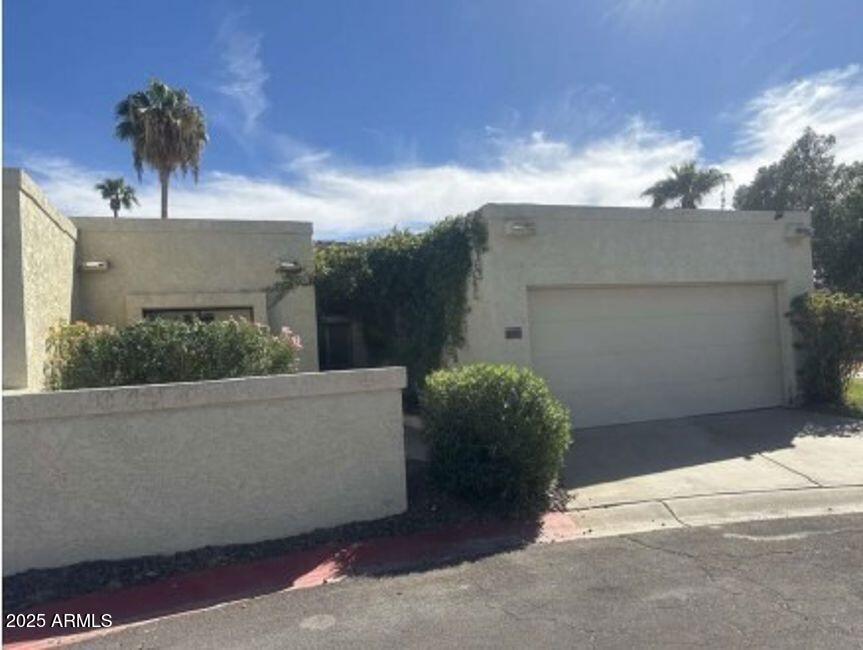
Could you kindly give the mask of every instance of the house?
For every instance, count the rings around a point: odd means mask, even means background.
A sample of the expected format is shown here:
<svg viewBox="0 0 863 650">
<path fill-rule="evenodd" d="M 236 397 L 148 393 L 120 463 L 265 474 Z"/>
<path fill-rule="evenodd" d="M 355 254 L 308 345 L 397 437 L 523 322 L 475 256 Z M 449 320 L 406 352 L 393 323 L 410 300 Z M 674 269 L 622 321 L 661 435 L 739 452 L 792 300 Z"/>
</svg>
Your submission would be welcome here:
<svg viewBox="0 0 863 650">
<path fill-rule="evenodd" d="M 813 288 L 808 212 L 756 212 L 503 204 L 487 204 L 478 210 L 489 229 L 489 249 L 483 256 L 483 274 L 470 299 L 465 345 L 458 352 L 458 362 L 500 362 L 532 367 L 549 382 L 552 391 L 571 408 L 576 426 L 591 426 L 792 404 L 797 394 L 796 361 L 792 329 L 786 316 L 792 298 Z M 284 295 L 267 290 L 285 273 L 311 270 L 313 259 L 310 223 L 258 221 L 66 218 L 52 207 L 31 180 L 19 170 L 4 170 L 4 388 L 39 388 L 47 328 L 61 318 L 119 325 L 154 316 L 209 319 L 243 316 L 277 329 L 289 324 L 304 339 L 303 370 L 318 369 L 318 332 L 321 345 L 321 367 L 327 369 L 363 366 L 362 332 L 351 320 L 315 313 L 314 287 L 301 285 Z"/>
<path fill-rule="evenodd" d="M 553 392 L 572 409 L 575 426 L 591 426 L 791 404 L 797 394 L 795 353 L 792 330 L 786 315 L 792 298 L 813 288 L 808 212 L 763 212 L 488 204 L 479 210 L 489 228 L 489 249 L 483 258 L 483 274 L 468 317 L 466 344 L 459 354 L 459 362 L 490 361 L 530 366 L 547 379 Z"/>
<path fill-rule="evenodd" d="M 313 267 L 312 224 L 292 221 L 245 221 L 176 219 L 171 220 L 88 217 L 68 218 L 52 206 L 35 183 L 20 169 L 3 169 L 3 335 L 4 389 L 40 389 L 42 382 L 47 329 L 60 320 L 77 320 L 119 326 L 149 317 L 218 319 L 239 316 L 268 325 L 275 332 L 288 325 L 302 337 L 301 370 L 317 370 L 317 331 L 313 287 L 300 285 L 284 295 L 270 288 L 286 274 L 307 272 Z"/>
</svg>

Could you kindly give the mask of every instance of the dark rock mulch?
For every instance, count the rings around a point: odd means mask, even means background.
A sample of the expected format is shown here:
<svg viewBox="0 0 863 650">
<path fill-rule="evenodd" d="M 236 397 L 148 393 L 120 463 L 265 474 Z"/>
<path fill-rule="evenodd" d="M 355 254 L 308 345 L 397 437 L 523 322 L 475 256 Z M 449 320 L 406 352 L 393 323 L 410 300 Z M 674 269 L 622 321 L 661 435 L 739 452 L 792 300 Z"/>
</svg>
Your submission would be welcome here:
<svg viewBox="0 0 863 650">
<path fill-rule="evenodd" d="M 495 515 L 479 511 L 464 503 L 439 492 L 428 480 L 425 462 L 408 461 L 408 510 L 402 514 L 372 521 L 353 523 L 296 536 L 250 544 L 207 547 L 170 555 L 156 555 L 116 561 L 86 562 L 56 569 L 30 570 L 3 579 L 4 612 L 11 613 L 26 609 L 42 602 L 64 599 L 93 592 L 143 584 L 194 571 L 275 557 L 291 552 L 325 545 L 360 541 L 372 538 L 399 536 L 435 529 L 444 525 L 497 519 Z M 566 510 L 566 491 L 557 490 L 549 496 L 553 510 Z"/>
</svg>

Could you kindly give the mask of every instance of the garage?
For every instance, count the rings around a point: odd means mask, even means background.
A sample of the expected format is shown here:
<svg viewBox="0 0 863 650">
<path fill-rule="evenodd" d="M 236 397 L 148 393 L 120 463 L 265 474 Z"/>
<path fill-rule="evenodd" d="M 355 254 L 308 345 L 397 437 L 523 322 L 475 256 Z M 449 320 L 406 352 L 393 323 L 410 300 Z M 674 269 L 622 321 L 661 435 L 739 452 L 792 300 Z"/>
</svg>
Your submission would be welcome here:
<svg viewBox="0 0 863 650">
<path fill-rule="evenodd" d="M 776 286 L 772 284 L 707 284 L 685 285 L 528 288 L 528 326 L 532 367 L 547 379 L 553 392 L 572 409 L 575 426 L 581 427 L 775 406 L 783 402 L 783 372 Z"/>
</svg>

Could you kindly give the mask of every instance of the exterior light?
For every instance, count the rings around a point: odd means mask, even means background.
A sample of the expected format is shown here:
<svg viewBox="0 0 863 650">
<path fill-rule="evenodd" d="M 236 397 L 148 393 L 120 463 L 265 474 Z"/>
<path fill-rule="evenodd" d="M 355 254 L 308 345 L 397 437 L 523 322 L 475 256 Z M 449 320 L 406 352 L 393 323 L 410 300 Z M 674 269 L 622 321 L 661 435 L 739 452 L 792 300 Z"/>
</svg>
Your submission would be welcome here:
<svg viewBox="0 0 863 650">
<path fill-rule="evenodd" d="M 531 236 L 535 234 L 535 226 L 533 222 L 527 221 L 510 221 L 505 224 L 505 233 L 510 236 Z"/>
<path fill-rule="evenodd" d="M 276 270 L 282 273 L 295 274 L 301 272 L 302 268 L 301 264 L 295 261 L 280 261 Z"/>
<path fill-rule="evenodd" d="M 811 238 L 813 234 L 812 228 L 808 226 L 796 224 L 788 224 L 785 231 L 785 238 L 790 241 L 799 240 L 806 238 Z"/>
<path fill-rule="evenodd" d="M 80 270 L 86 272 L 104 272 L 110 269 L 110 263 L 106 260 L 93 260 L 91 261 L 85 261 L 80 264 Z"/>
</svg>

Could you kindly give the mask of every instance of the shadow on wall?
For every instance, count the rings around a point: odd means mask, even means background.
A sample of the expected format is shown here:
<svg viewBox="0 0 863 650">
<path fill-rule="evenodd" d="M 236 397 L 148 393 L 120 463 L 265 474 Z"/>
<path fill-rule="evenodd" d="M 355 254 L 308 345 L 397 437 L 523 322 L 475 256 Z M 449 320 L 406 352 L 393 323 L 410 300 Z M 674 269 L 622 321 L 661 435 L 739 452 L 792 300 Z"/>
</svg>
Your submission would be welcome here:
<svg viewBox="0 0 863 650">
<path fill-rule="evenodd" d="M 795 409 L 774 408 L 768 409 L 581 429 L 574 432 L 572 445 L 565 462 L 563 481 L 566 489 L 570 490 L 606 482 L 730 459 L 751 457 L 760 453 L 791 447 L 796 438 L 809 436 L 826 437 L 863 436 L 863 421 Z"/>
</svg>

